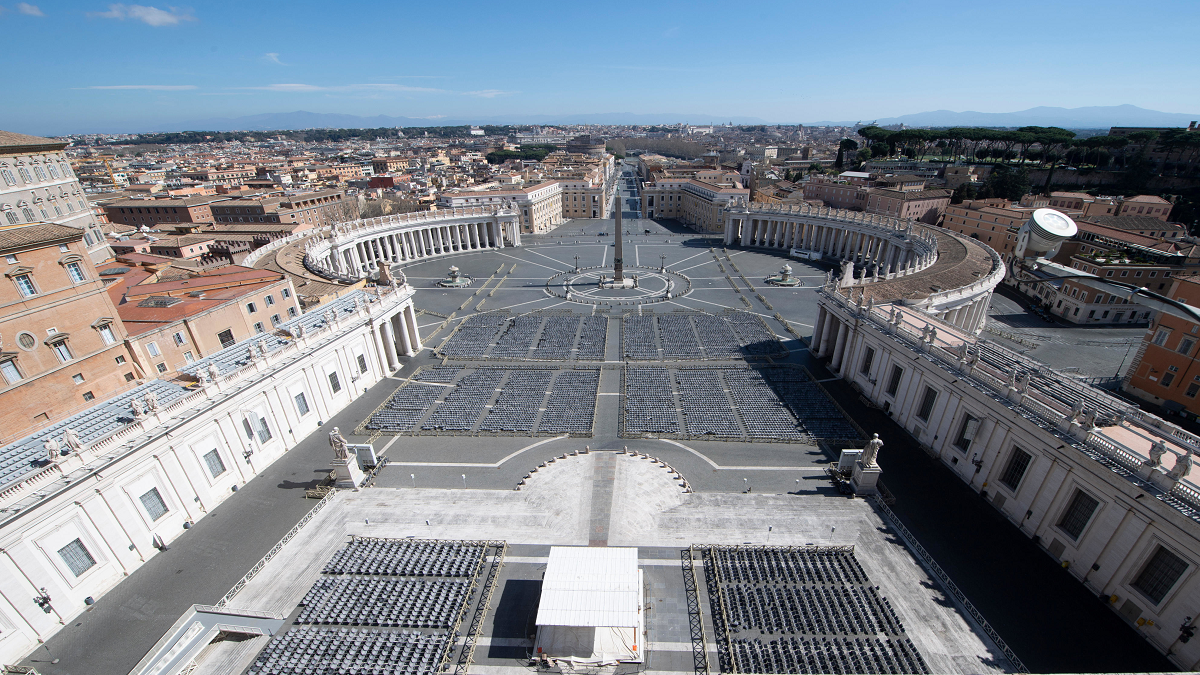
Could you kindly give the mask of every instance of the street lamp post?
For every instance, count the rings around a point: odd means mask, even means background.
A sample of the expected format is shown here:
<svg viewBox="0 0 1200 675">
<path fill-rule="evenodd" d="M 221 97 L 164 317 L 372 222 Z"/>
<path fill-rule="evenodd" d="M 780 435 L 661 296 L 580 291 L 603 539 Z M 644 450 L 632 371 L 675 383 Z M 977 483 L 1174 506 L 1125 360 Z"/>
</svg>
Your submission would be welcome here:
<svg viewBox="0 0 1200 675">
<path fill-rule="evenodd" d="M 466 477 L 465 474 L 460 475 L 462 478 L 464 489 L 468 488 L 467 487 Z"/>
</svg>

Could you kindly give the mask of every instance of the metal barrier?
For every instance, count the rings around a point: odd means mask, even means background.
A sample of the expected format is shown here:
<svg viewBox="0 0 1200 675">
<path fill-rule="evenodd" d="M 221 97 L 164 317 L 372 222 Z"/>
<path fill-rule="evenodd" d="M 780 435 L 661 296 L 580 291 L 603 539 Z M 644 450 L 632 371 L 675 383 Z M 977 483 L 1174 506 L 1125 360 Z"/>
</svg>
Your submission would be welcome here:
<svg viewBox="0 0 1200 675">
<path fill-rule="evenodd" d="M 910 549 L 941 584 L 958 601 L 980 628 L 996 645 L 1013 666 L 1016 673 L 1026 673 L 1030 672 L 994 629 L 954 583 L 947 574 L 892 511 L 880 495 L 874 495 L 872 501 L 886 519 L 897 531 Z"/>
</svg>

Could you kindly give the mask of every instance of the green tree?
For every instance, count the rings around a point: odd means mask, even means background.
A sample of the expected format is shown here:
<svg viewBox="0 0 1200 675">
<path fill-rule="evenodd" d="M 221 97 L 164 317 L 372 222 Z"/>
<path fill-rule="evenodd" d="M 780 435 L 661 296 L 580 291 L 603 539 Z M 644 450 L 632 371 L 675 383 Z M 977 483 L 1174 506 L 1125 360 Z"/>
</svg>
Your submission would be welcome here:
<svg viewBox="0 0 1200 675">
<path fill-rule="evenodd" d="M 851 139 L 842 139 L 839 144 L 838 151 L 835 162 L 835 167 L 840 170 L 843 168 L 844 154 L 847 151 L 854 151 L 858 149 L 858 143 Z"/>
<path fill-rule="evenodd" d="M 951 199 L 951 204 L 959 204 L 967 200 L 975 199 L 978 193 L 977 188 L 971 182 L 964 182 L 954 189 Z"/>
<path fill-rule="evenodd" d="M 1014 202 L 1019 201 L 1022 197 L 1030 192 L 1031 185 L 1027 169 L 1023 166 L 1014 168 L 1004 164 L 999 164 L 993 168 L 985 182 L 985 187 L 990 196 L 1000 197 Z"/>
</svg>

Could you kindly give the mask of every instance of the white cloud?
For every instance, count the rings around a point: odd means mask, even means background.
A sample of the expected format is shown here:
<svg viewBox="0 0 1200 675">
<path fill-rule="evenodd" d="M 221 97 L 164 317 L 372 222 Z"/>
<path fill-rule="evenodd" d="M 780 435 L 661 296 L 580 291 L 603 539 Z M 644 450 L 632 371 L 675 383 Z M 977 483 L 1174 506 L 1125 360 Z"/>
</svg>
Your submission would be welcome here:
<svg viewBox="0 0 1200 675">
<path fill-rule="evenodd" d="M 151 6 L 119 4 L 110 4 L 107 12 L 90 13 L 89 16 L 122 20 L 130 19 L 139 21 L 156 27 L 176 25 L 184 21 L 194 21 L 195 19 L 187 9 L 168 7 L 166 10 Z"/>
<path fill-rule="evenodd" d="M 104 85 L 100 86 L 90 86 L 86 89 L 101 90 L 138 90 L 161 91 L 176 91 L 193 90 L 197 88 L 195 85 Z"/>
<path fill-rule="evenodd" d="M 281 65 L 288 65 L 281 61 L 279 57 L 279 53 L 267 53 L 262 56 L 263 60 L 276 64 Z"/>
<path fill-rule="evenodd" d="M 464 95 L 486 98 L 494 98 L 500 96 L 510 95 L 517 92 L 488 89 L 487 90 L 483 90 L 463 92 Z"/>
<path fill-rule="evenodd" d="M 246 87 L 246 89 L 287 93 L 334 92 L 369 91 L 424 92 L 443 92 L 444 90 L 432 88 L 418 87 L 386 83 L 370 83 L 324 86 L 300 83 L 278 83 L 256 87 Z"/>
<path fill-rule="evenodd" d="M 45 16 L 38 6 L 23 2 L 17 3 L 16 8 L 19 13 L 31 16 Z"/>
</svg>

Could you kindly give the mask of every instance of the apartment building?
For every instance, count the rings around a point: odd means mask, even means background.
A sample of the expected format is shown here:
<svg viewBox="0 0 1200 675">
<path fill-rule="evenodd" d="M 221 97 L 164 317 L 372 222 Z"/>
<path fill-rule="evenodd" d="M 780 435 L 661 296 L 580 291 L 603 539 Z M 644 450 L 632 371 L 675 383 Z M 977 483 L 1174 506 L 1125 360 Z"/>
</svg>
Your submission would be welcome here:
<svg viewBox="0 0 1200 675">
<path fill-rule="evenodd" d="M 93 264 L 81 229 L 61 224 L 37 222 L 0 226 L 0 264 L 7 282 L 0 286 L 0 442 L 19 437 L 89 406 L 91 401 L 129 388 L 138 376 L 128 361 L 124 343 L 126 334 L 115 306 L 106 293 L 102 277 Z"/>
<path fill-rule="evenodd" d="M 898 175 L 874 176 L 867 180 L 855 177 L 835 180 L 813 179 L 804 184 L 804 196 L 805 200 L 819 200 L 827 206 L 915 220 L 935 225 L 950 201 L 953 191 L 942 189 L 926 189 L 926 178 L 911 173 Z"/>
<path fill-rule="evenodd" d="M 437 199 L 436 204 L 438 209 L 477 206 L 510 206 L 518 211 L 522 232 L 536 234 L 549 232 L 565 221 L 563 201 L 563 188 L 560 181 L 552 180 L 524 188 L 462 191 L 441 194 Z"/>
<path fill-rule="evenodd" d="M 110 222 L 139 227 L 144 226 L 154 229 L 163 224 L 213 222 L 213 205 L 230 200 L 228 196 L 215 195 L 162 199 L 123 199 L 110 202 L 103 207 Z"/>
<path fill-rule="evenodd" d="M 211 221 L 218 223 L 288 223 L 297 225 L 294 231 L 301 231 L 351 219 L 352 215 L 346 205 L 344 192 L 340 190 L 323 190 L 290 195 L 247 197 L 230 199 L 213 208 Z"/>
<path fill-rule="evenodd" d="M 722 212 L 733 201 L 750 201 L 750 190 L 743 187 L 740 181 L 732 179 L 739 174 L 727 174 L 724 180 L 714 175 L 705 175 L 712 180 L 722 180 L 721 184 L 696 178 L 684 177 L 660 178 L 642 188 L 641 195 L 642 200 L 641 211 L 644 218 L 670 218 L 678 220 L 701 232 L 724 232 L 725 224 Z"/>
<path fill-rule="evenodd" d="M 1051 192 L 1049 207 L 1058 209 L 1075 218 L 1090 218 L 1096 216 L 1140 217 L 1154 219 L 1164 223 L 1168 222 L 1172 204 L 1168 201 L 1155 195 L 1140 195 L 1124 198 L 1116 196 L 1097 196 L 1076 192 Z M 1162 226 L 1147 224 L 1142 227 L 1143 230 L 1158 229 Z M 1181 234 L 1186 236 L 1186 230 Z"/>
<path fill-rule="evenodd" d="M 79 229 L 83 235 L 83 242 L 93 262 L 99 262 L 111 256 L 107 241 L 64 151 L 68 144 L 57 140 L 8 132 L 0 130 L 0 211 L 3 215 L 0 225 L 11 225 L 49 222 Z"/>
<path fill-rule="evenodd" d="M 210 272 L 181 267 L 172 259 L 159 256 L 133 254 L 120 257 L 103 272 L 117 279 L 106 289 L 128 333 L 128 352 L 146 376 L 167 378 L 197 360 L 250 337 L 267 333 L 298 315 L 301 310 L 290 277 L 286 274 L 231 265 Z"/>
<path fill-rule="evenodd" d="M 1196 348 L 1200 340 L 1200 323 L 1167 314 L 1160 314 L 1149 327 L 1137 354 L 1127 372 L 1123 388 L 1127 393 L 1195 419 L 1200 415 L 1200 403 L 1196 400 L 1200 391 L 1200 351 Z M 1195 307 L 1200 307 L 1200 276 L 1190 274 L 1173 278 L 1167 296 Z"/>
</svg>

